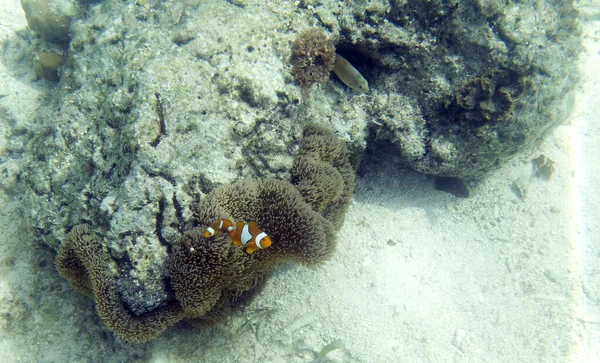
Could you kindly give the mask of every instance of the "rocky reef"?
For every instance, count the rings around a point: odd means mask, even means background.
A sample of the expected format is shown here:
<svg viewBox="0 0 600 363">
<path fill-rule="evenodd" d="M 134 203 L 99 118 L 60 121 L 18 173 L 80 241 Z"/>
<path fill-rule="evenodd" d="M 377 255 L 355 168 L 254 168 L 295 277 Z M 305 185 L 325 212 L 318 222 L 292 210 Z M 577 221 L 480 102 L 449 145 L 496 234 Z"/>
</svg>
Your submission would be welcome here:
<svg viewBox="0 0 600 363">
<path fill-rule="evenodd" d="M 227 206 L 210 215 L 202 205 L 221 192 L 226 202 L 230 186 L 252 195 L 276 188 L 291 189 L 272 182 L 234 182 L 246 179 L 289 179 L 305 205 L 337 229 L 344 220 L 338 212 L 351 198 L 348 169 L 340 169 L 335 157 L 324 164 L 314 162 L 319 151 L 307 145 L 324 135 L 301 135 L 304 126 L 314 121 L 331 130 L 345 142 L 351 162 L 367 169 L 384 154 L 400 158 L 405 165 L 427 174 L 464 179 L 481 179 L 495 166 L 538 141 L 549 130 L 560 123 L 569 110 L 577 74 L 573 61 L 579 46 L 577 17 L 570 2 L 529 1 L 508 4 L 498 1 L 372 1 L 366 2 L 280 1 L 209 1 L 189 0 L 167 3 L 155 0 L 131 2 L 108 0 L 80 4 L 85 11 L 62 12 L 69 15 L 57 36 L 64 62 L 52 61 L 53 67 L 36 69 L 40 76 L 59 80 L 45 98 L 30 128 L 11 131 L 10 158 L 0 159 L 3 175 L 0 186 L 22 202 L 23 211 L 38 240 L 56 251 L 82 239 L 96 241 L 110 258 L 111 294 L 116 292 L 128 311 L 140 317 L 176 301 L 165 275 L 180 250 L 182 241 L 202 249 L 201 239 L 190 231 L 222 213 L 241 219 Z M 352 93 L 338 78 L 320 75 L 308 99 L 302 96 L 303 87 L 294 81 L 293 61 L 311 52 L 293 54 L 293 43 L 304 30 L 316 28 L 332 42 L 337 53 L 354 66 L 369 83 L 369 93 Z M 6 55 L 33 61 L 31 54 L 46 48 L 34 46 L 45 31 L 31 24 L 32 31 L 5 42 Z M 23 7 L 44 6 L 57 15 L 49 1 L 23 1 Z M 289 258 L 306 263 L 300 254 L 288 254 Z M 88 280 L 87 292 L 96 295 Z M 326 183 L 316 175 L 329 175 Z M 87 230 L 74 228 L 85 223 Z"/>
<path fill-rule="evenodd" d="M 372 69 L 366 74 L 372 89 L 378 89 L 365 107 L 372 116 L 368 154 L 376 158 L 381 152 L 397 154 L 405 164 L 426 174 L 475 180 L 481 179 L 496 165 L 504 163 L 516 153 L 534 144 L 550 129 L 566 118 L 573 101 L 573 87 L 579 75 L 572 59 L 577 57 L 580 45 L 576 12 L 569 2 L 554 2 L 509 4 L 493 1 L 472 1 L 451 3 L 442 1 L 400 1 L 392 4 L 367 7 L 354 13 L 356 21 L 339 21 L 340 34 L 348 34 L 336 45 L 339 53 L 345 48 Z"/>
</svg>

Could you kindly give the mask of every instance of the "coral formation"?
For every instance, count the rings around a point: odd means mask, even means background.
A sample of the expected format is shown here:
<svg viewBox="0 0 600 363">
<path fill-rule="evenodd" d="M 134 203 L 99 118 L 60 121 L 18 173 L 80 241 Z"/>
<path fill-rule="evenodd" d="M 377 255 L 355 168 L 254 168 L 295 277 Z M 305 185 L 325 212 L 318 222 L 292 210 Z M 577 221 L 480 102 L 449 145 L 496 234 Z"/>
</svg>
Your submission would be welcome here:
<svg viewBox="0 0 600 363">
<path fill-rule="evenodd" d="M 552 176 L 556 170 L 556 163 L 551 159 L 544 155 L 539 155 L 538 157 L 533 159 L 532 161 L 534 169 L 534 175 L 537 177 L 547 181 L 551 179 Z"/>
<path fill-rule="evenodd" d="M 292 183 L 281 180 L 248 180 L 218 187 L 201 200 L 194 217 L 203 228 L 194 228 L 184 233 L 178 246 L 172 248 L 167 268 L 167 273 L 174 297 L 165 304 L 149 312 L 137 315 L 127 309 L 116 288 L 117 275 L 110 256 L 99 237 L 86 225 L 75 227 L 61 245 L 56 260 L 57 270 L 68 279 L 76 290 L 94 297 L 98 313 L 106 325 L 119 337 L 130 342 L 144 342 L 157 336 L 168 326 L 186 317 L 208 322 L 224 317 L 240 297 L 248 298 L 276 265 L 286 260 L 312 265 L 322 262 L 331 256 L 336 246 L 336 233 L 347 210 L 354 187 L 354 173 L 349 163 L 345 146 L 331 131 L 317 126 L 306 126 L 303 138 L 292 173 Z M 216 220 L 221 219 L 255 221 L 274 241 L 269 248 L 256 251 L 251 255 L 234 245 L 230 236 L 226 232 L 207 238 L 202 231 Z"/>
<path fill-rule="evenodd" d="M 255 252 L 260 258 L 277 259 L 283 256 L 293 259 L 298 262 L 312 264 L 320 262 L 327 258 L 333 251 L 335 247 L 334 231 L 333 224 L 308 205 L 298 190 L 291 183 L 275 180 L 265 180 L 263 181 L 243 181 L 218 188 L 200 203 L 198 218 L 201 224 L 207 226 L 221 215 L 233 220 L 248 220 L 254 221 L 271 237 L 273 244 L 267 249 Z M 339 215 L 345 213 L 348 203 L 340 206 Z M 342 194 L 341 190 L 336 194 Z"/>
<path fill-rule="evenodd" d="M 21 5 L 25 13 L 27 22 L 30 28 L 41 36 L 45 40 L 56 43 L 65 43 L 69 41 L 69 31 L 71 20 L 75 10 L 71 4 L 65 7 L 54 4 L 52 0 L 21 0 Z"/>
<path fill-rule="evenodd" d="M 336 57 L 333 41 L 329 38 L 321 28 L 311 28 L 300 33 L 296 39 L 292 42 L 291 57 L 292 70 L 291 71 L 295 81 L 302 89 L 303 94 L 307 97 L 309 88 L 314 84 L 325 82 L 329 77 L 330 72 L 333 70 Z"/>
<path fill-rule="evenodd" d="M 367 58 L 373 66 L 369 69 L 368 79 L 382 94 L 370 94 L 367 107 L 373 120 L 365 165 L 371 160 L 376 161 L 384 153 L 398 155 L 403 164 L 426 174 L 457 177 L 465 180 L 482 179 L 491 170 L 510 159 L 512 155 L 539 141 L 542 134 L 566 118 L 573 103 L 573 89 L 578 77 L 574 60 L 581 48 L 576 13 L 572 3 L 545 2 L 548 6 L 542 14 L 533 8 L 526 10 L 531 16 L 544 18 L 544 26 L 525 25 L 523 9 L 514 4 L 499 6 L 498 2 L 463 1 L 457 2 L 418 0 L 393 3 L 391 8 L 358 9 L 327 24 L 334 34 L 339 25 L 338 53 L 347 47 Z M 497 20 L 494 24 L 484 21 L 491 18 Z"/>
<path fill-rule="evenodd" d="M 93 295 L 92 283 L 89 275 L 93 273 L 88 269 L 92 265 L 104 265 L 104 255 L 103 251 L 89 251 L 92 249 L 99 246 L 99 242 L 95 241 L 96 236 L 93 235 L 87 225 L 81 225 L 74 228 L 63 243 L 61 245 L 55 261 L 58 270 L 62 276 L 68 279 L 75 290 L 86 295 Z M 93 258 L 99 258 L 101 261 L 94 261 Z"/>
<path fill-rule="evenodd" d="M 406 1 L 402 2 L 322 2 L 317 5 L 284 3 L 282 13 L 263 6 L 234 7 L 226 1 L 145 2 L 143 6 L 115 0 L 96 2 L 72 24 L 69 58 L 60 72 L 62 85 L 48 95 L 51 100 L 40 105 L 39 115 L 27 130 L 22 154 L 26 156 L 12 174 L 19 177 L 14 192 L 23 196 L 25 215 L 43 245 L 56 249 L 70 228 L 82 222 L 104 220 L 112 250 L 121 249 L 120 270 L 137 269 L 124 263 L 149 253 L 145 270 L 135 276 L 123 273 L 119 281 L 130 280 L 120 291 L 135 312 L 159 305 L 166 297 L 160 275 L 148 271 L 162 271 L 166 254 L 161 252 L 165 244 L 176 244 L 190 211 L 187 206 L 201 195 L 186 184 L 209 186 L 243 178 L 283 177 L 293 161 L 293 150 L 288 151 L 301 124 L 321 119 L 350 143 L 352 160 L 357 160 L 367 143 L 371 145 L 363 166 L 379 157 L 382 151 L 411 168 L 427 174 L 481 179 L 485 173 L 507 161 L 514 153 L 530 145 L 569 114 L 577 72 L 575 58 L 580 49 L 576 10 L 566 2 L 548 2 L 544 14 L 513 1 L 500 7 L 491 2 Z M 375 91 L 367 97 L 346 97 L 338 92 L 314 93 L 315 102 L 301 104 L 299 88 L 286 68 L 291 42 L 308 24 L 313 24 L 335 41 L 336 51 L 361 71 Z M 494 69 L 513 71 L 528 78 L 528 89 L 501 122 L 486 122 L 485 127 L 471 126 L 450 117 L 440 117 L 439 106 L 472 78 Z M 30 47 L 30 40 L 20 36 L 7 40 L 5 56 L 19 63 L 23 47 Z M 141 253 L 137 253 L 141 239 L 156 242 Z M 211 11 L 189 11 L 196 6 L 210 3 Z M 535 27 L 522 19 L 541 19 Z"/>
<path fill-rule="evenodd" d="M 231 241 L 226 234 L 221 234 L 213 239 L 208 239 L 203 236 L 199 227 L 185 233 L 181 240 L 181 246 L 174 248 L 169 265 L 169 274 L 176 299 L 179 301 L 188 318 L 198 318 L 204 316 L 217 305 L 223 290 L 232 283 L 231 279 L 242 277 L 243 265 L 240 261 L 243 256 L 243 252 L 231 246 Z"/>
<path fill-rule="evenodd" d="M 80 292 L 94 297 L 98 314 L 105 324 L 119 337 L 130 342 L 143 342 L 156 337 L 168 326 L 180 320 L 183 316 L 179 304 L 175 302 L 172 304 L 160 307 L 147 314 L 138 316 L 132 315 L 121 300 L 116 287 L 116 276 L 111 270 L 112 263 L 109 254 L 103 247 L 99 237 L 95 235 L 87 225 L 80 225 L 73 229 L 60 247 L 56 260 L 56 266 L 59 273 L 69 280 L 74 288 Z"/>
<path fill-rule="evenodd" d="M 47 80 L 52 81 L 59 81 L 59 69 L 63 64 L 65 60 L 64 56 L 60 54 L 52 52 L 39 52 L 34 62 L 34 69 L 36 76 L 41 77 Z"/>
<path fill-rule="evenodd" d="M 319 212 L 337 228 L 341 226 L 346 208 L 351 199 L 354 188 L 355 173 L 353 168 L 350 164 L 346 146 L 337 139 L 333 133 L 321 127 L 314 125 L 305 126 L 299 151 L 295 159 L 291 171 L 291 182 L 298 188 L 304 199 L 314 210 Z"/>
<path fill-rule="evenodd" d="M 452 117 L 464 123 L 468 123 L 479 126 L 489 122 L 497 122 L 503 120 L 512 111 L 514 103 L 520 98 L 525 89 L 525 80 L 514 73 L 502 70 L 495 70 L 484 74 L 467 82 L 445 106 Z"/>
</svg>

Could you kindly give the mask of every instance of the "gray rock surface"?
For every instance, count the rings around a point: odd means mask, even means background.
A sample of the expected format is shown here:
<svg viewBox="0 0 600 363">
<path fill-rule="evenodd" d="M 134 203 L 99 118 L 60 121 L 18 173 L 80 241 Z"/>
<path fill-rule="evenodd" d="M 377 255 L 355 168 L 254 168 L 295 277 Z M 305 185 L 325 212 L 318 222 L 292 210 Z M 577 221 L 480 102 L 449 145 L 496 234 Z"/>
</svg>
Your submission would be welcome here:
<svg viewBox="0 0 600 363">
<path fill-rule="evenodd" d="M 368 141 L 370 153 L 393 150 L 412 168 L 430 174 L 479 178 L 493 166 L 536 140 L 565 116 L 576 74 L 567 57 L 573 57 L 578 44 L 573 11 L 568 3 L 529 2 L 505 5 L 497 1 L 465 1 L 454 7 L 438 1 L 356 2 L 284 1 L 278 2 L 184 1 L 172 2 L 150 1 L 126 2 L 107 0 L 89 7 L 85 18 L 72 21 L 70 47 L 59 85 L 38 111 L 35 124 L 28 131 L 22 157 L 23 168 L 13 180 L 31 224 L 43 242 L 55 249 L 71 227 L 86 221 L 105 236 L 122 276 L 119 283 L 123 297 L 134 312 L 149 311 L 168 298 L 163 267 L 168 253 L 190 221 L 194 204 L 216 184 L 249 177 L 287 177 L 296 140 L 303 125 L 311 121 L 330 126 L 360 154 Z M 289 69 L 290 42 L 298 32 L 312 26 L 323 26 L 336 40 L 338 52 L 359 69 L 370 83 L 371 92 L 363 96 L 352 92 L 333 76 L 325 85 L 311 89 L 311 99 L 302 100 L 300 90 L 292 81 Z M 502 119 L 471 124 L 453 113 L 452 97 L 473 79 L 500 68 L 527 86 Z"/>
<path fill-rule="evenodd" d="M 356 7 L 351 15 L 340 17 L 334 28 L 343 36 L 338 45 L 342 50 L 346 47 L 368 66 L 367 76 L 374 90 L 364 108 L 371 118 L 371 154 L 387 152 L 397 153 L 406 164 L 423 173 L 472 179 L 481 178 L 496 165 L 503 163 L 517 152 L 535 143 L 547 131 L 565 119 L 573 103 L 573 88 L 578 76 L 574 60 L 580 48 L 579 29 L 571 1 L 541 2 L 529 1 L 514 3 L 495 1 L 444 2 L 440 1 L 406 1 L 387 6 Z M 509 106 L 510 112 L 498 114 L 486 120 L 477 115 L 468 122 L 463 115 L 472 111 L 455 107 L 456 98 L 463 89 L 490 72 L 507 72 L 512 85 L 496 84 L 497 93 L 492 98 L 502 98 L 502 88 L 522 88 L 513 96 Z M 503 106 L 495 100 L 474 105 L 475 110 L 491 109 L 492 114 Z"/>
</svg>

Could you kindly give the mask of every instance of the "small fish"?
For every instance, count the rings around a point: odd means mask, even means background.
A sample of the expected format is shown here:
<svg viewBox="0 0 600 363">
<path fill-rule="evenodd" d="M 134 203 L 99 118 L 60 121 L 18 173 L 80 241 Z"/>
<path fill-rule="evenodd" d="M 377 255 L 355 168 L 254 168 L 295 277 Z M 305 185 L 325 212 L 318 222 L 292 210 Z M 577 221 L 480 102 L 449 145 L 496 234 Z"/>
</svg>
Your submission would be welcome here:
<svg viewBox="0 0 600 363">
<path fill-rule="evenodd" d="M 220 231 L 228 232 L 233 239 L 232 234 L 234 230 L 233 224 L 230 220 L 226 219 L 218 219 L 209 227 L 205 230 L 203 236 L 206 238 L 210 238 L 218 235 Z"/>
<path fill-rule="evenodd" d="M 257 226 L 256 222 L 237 222 L 235 231 L 232 238 L 234 245 L 245 247 L 246 253 L 251 254 L 257 250 L 266 248 L 271 246 L 271 240 L 269 236 Z"/>
<path fill-rule="evenodd" d="M 333 71 L 338 77 L 342 82 L 352 89 L 356 91 L 361 93 L 365 93 L 369 91 L 368 83 L 364 77 L 344 58 L 338 54 L 336 54 L 335 58 Z"/>
</svg>

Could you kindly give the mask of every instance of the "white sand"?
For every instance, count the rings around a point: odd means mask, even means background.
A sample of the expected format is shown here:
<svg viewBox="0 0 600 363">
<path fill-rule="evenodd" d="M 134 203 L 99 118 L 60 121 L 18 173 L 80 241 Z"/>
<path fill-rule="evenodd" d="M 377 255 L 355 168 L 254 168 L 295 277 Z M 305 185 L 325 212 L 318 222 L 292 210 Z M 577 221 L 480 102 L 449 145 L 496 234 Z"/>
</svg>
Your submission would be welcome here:
<svg viewBox="0 0 600 363">
<path fill-rule="evenodd" d="M 600 154 L 596 149 L 600 143 L 600 5 L 579 1 L 583 17 L 585 49 L 581 57 L 582 83 L 577 89 L 575 110 L 569 119 L 545 138 L 539 147 L 521 155 L 489 177 L 467 200 L 434 190 L 429 180 L 391 163 L 359 180 L 355 198 L 340 234 L 339 249 L 332 261 L 312 271 L 292 264 L 282 267 L 243 314 L 238 314 L 211 329 L 180 326 L 167 330 L 159 339 L 144 346 L 131 347 L 107 337 L 90 300 L 74 293 L 52 268 L 52 253 L 31 242 L 10 196 L 0 195 L 0 361 L 135 360 L 149 361 L 282 362 L 304 362 L 327 359 L 340 362 L 499 361 L 591 361 L 600 355 L 600 243 L 599 222 L 600 200 Z M 33 121 L 33 106 L 42 89 L 0 62 L 0 93 L 12 94 L 0 100 L 0 106 L 10 109 L 21 126 Z M 0 38 L 3 42 L 26 25 L 17 0 L 2 0 L 0 11 Z M 557 170 L 549 181 L 534 177 L 531 160 L 542 153 L 556 162 Z M 7 119 L 0 119 L 0 156 L 7 151 Z M 526 197 L 521 201 L 510 187 L 516 181 L 526 189 Z M 318 354 L 329 342 L 336 348 L 323 357 Z"/>
</svg>

